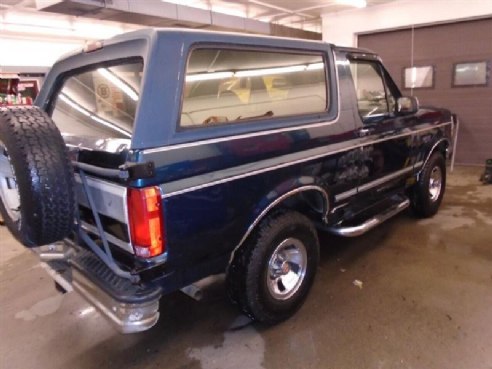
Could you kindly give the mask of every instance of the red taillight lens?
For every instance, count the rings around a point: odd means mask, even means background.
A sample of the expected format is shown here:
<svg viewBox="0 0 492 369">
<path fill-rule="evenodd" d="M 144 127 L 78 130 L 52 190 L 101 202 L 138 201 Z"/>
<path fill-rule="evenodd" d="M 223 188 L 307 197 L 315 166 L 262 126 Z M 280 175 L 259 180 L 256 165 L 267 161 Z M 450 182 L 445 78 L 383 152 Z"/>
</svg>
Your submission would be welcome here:
<svg viewBox="0 0 492 369">
<path fill-rule="evenodd" d="M 137 256 L 148 258 L 162 254 L 165 250 L 164 237 L 164 222 L 162 208 L 161 195 L 158 187 L 149 187 L 141 189 L 136 189 L 130 188 L 128 191 L 128 208 L 131 238 L 134 249 Z"/>
</svg>

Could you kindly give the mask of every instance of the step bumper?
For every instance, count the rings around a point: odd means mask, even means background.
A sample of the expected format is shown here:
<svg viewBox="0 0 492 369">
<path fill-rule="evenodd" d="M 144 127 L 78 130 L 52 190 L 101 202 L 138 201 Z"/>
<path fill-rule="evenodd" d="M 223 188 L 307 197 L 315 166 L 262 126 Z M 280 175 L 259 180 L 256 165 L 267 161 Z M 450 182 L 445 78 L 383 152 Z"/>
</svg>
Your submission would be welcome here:
<svg viewBox="0 0 492 369">
<path fill-rule="evenodd" d="M 44 246 L 35 251 L 40 257 L 44 268 L 61 288 L 67 291 L 74 290 L 93 306 L 122 333 L 134 333 L 147 330 L 156 324 L 159 318 L 159 301 L 163 291 L 158 287 L 141 285 L 133 283 L 129 280 L 118 276 L 103 263 L 96 255 L 89 251 L 76 246 L 71 242 L 66 240 L 55 245 Z"/>
</svg>

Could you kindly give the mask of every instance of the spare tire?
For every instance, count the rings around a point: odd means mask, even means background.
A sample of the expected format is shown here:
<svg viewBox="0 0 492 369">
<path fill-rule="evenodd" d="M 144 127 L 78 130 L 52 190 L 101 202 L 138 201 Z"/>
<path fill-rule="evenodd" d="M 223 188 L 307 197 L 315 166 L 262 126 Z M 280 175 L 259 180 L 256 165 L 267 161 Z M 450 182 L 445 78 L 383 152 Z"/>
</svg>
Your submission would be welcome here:
<svg viewBox="0 0 492 369">
<path fill-rule="evenodd" d="M 68 236 L 73 229 L 75 209 L 75 202 L 73 169 L 68 156 L 68 152 L 60 132 L 50 117 L 38 107 L 12 107 L 0 109 L 0 212 L 5 224 L 12 234 L 24 245 L 28 247 L 40 246 L 58 241 Z"/>
</svg>

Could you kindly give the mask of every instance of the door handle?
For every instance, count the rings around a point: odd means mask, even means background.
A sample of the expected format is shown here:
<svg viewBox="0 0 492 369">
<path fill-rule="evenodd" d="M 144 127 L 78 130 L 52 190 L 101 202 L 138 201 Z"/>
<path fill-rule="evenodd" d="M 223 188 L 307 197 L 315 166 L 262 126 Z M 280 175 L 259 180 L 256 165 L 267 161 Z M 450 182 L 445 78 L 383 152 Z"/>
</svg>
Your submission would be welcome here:
<svg viewBox="0 0 492 369">
<path fill-rule="evenodd" d="M 358 131 L 360 137 L 365 137 L 371 135 L 373 133 L 373 129 L 367 128 L 363 128 Z"/>
</svg>

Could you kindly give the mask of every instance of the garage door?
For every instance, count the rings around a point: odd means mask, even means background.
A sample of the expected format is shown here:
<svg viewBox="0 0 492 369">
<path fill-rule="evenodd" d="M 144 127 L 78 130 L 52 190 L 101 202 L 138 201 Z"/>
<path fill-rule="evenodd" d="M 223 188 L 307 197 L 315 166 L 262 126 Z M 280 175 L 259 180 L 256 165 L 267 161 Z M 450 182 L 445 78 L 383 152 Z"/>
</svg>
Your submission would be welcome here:
<svg viewBox="0 0 492 369">
<path fill-rule="evenodd" d="M 492 78 L 490 69 L 492 65 L 492 18 L 431 26 L 393 31 L 359 35 L 358 40 L 359 47 L 371 49 L 381 55 L 386 66 L 405 96 L 412 94 L 418 97 L 422 105 L 431 105 L 449 108 L 460 117 L 460 128 L 456 160 L 459 164 L 483 164 L 486 158 L 492 158 Z M 414 67 L 424 67 L 416 71 L 411 69 L 407 70 L 407 87 L 412 85 L 410 79 L 421 72 L 429 78 L 422 84 L 427 87 L 413 89 L 405 88 L 405 68 Z M 429 73 L 431 68 L 433 72 L 433 78 Z M 471 72 L 476 73 L 467 76 Z"/>
</svg>

